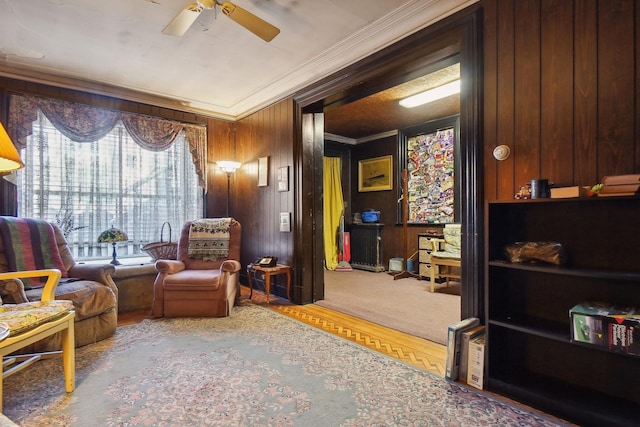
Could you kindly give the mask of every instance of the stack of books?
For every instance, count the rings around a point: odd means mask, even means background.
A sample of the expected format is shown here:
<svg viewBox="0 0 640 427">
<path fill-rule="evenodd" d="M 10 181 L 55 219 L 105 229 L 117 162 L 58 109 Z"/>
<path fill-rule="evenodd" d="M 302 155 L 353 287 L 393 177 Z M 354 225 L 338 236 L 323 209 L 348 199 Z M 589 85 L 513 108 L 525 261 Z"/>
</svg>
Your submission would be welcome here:
<svg viewBox="0 0 640 427">
<path fill-rule="evenodd" d="M 447 341 L 447 349 L 445 373 L 445 378 L 452 380 L 458 380 L 461 356 L 462 342 L 462 334 L 466 331 L 478 326 L 480 322 L 478 318 L 468 318 L 449 326 L 448 328 Z"/>
<path fill-rule="evenodd" d="M 463 332 L 461 337 L 462 339 L 460 353 L 460 358 L 458 374 L 458 379 L 464 381 L 468 382 L 469 360 L 472 359 L 470 352 L 471 343 L 478 338 L 485 334 L 485 325 L 479 325 Z"/>
<path fill-rule="evenodd" d="M 619 196 L 635 196 L 640 190 L 640 174 L 629 174 L 625 175 L 606 176 L 602 178 L 602 186 L 598 193 L 598 197 Z"/>
</svg>

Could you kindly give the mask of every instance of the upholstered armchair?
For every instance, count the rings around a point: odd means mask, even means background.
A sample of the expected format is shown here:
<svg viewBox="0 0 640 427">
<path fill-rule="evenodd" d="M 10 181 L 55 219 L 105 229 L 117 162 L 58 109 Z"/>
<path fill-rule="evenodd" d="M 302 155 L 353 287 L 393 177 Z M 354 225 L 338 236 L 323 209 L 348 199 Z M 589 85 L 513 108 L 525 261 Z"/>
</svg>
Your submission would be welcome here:
<svg viewBox="0 0 640 427">
<path fill-rule="evenodd" d="M 430 289 L 432 293 L 434 292 L 435 280 L 437 276 L 445 278 L 448 287 L 450 279 L 460 280 L 461 276 L 460 272 L 461 262 L 461 224 L 446 224 L 443 230 L 444 240 L 444 250 L 440 249 L 436 240 L 438 239 L 432 239 L 435 248 L 431 254 L 431 269 L 430 280 L 431 282 Z"/>
<path fill-rule="evenodd" d="M 241 224 L 233 218 L 217 218 L 185 222 L 182 229 L 177 248 L 177 260 L 158 260 L 155 265 L 158 273 L 154 283 L 154 296 L 151 315 L 155 318 L 160 317 L 195 316 L 224 317 L 229 315 L 239 292 L 238 277 L 241 266 L 239 262 L 241 245 Z"/>
<path fill-rule="evenodd" d="M 75 345 L 78 347 L 99 341 L 113 335 L 117 326 L 117 288 L 111 277 L 114 270 L 114 265 L 80 264 L 76 263 L 63 233 L 57 225 L 39 220 L 27 220 L 11 217 L 0 217 L 0 272 L 17 271 L 24 270 L 19 268 L 11 268 L 11 264 L 15 264 L 16 257 L 27 254 L 37 259 L 54 260 L 56 265 L 45 265 L 40 268 L 58 268 L 62 273 L 62 278 L 55 291 L 55 300 L 69 300 L 73 302 L 75 313 Z M 18 279 L 0 281 L 0 296 L 4 302 L 17 304 L 41 299 L 43 290 L 40 284 Z M 52 242 L 45 248 L 44 242 L 39 248 L 25 240 L 7 237 L 11 234 L 4 218 L 12 222 L 29 221 L 45 231 L 49 226 L 53 233 Z M 55 335 L 33 345 L 32 351 L 58 351 L 62 346 L 61 336 Z M 31 241 L 38 241 L 39 237 Z"/>
</svg>

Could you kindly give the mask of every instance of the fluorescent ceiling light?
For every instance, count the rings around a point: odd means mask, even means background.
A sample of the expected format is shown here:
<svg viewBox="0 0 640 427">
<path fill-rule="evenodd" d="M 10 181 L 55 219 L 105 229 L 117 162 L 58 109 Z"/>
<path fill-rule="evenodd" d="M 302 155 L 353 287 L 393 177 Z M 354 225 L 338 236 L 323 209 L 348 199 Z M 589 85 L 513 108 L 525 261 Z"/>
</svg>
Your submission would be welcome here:
<svg viewBox="0 0 640 427">
<path fill-rule="evenodd" d="M 456 80 L 435 88 L 417 94 L 398 101 L 400 105 L 406 108 L 411 108 L 431 102 L 460 92 L 460 80 Z"/>
</svg>

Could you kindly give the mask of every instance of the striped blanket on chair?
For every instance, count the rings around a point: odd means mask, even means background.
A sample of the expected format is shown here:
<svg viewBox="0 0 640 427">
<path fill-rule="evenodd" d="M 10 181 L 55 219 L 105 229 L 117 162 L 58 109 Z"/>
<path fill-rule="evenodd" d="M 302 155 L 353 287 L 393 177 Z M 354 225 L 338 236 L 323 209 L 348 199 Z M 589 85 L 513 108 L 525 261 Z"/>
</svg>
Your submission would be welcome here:
<svg viewBox="0 0 640 427">
<path fill-rule="evenodd" d="M 229 254 L 230 228 L 231 218 L 210 218 L 208 219 L 194 220 L 191 224 L 189 232 L 188 251 L 187 255 L 191 258 L 199 258 L 208 261 L 214 261 L 221 258 L 226 258 Z"/>
<path fill-rule="evenodd" d="M 9 271 L 39 270 L 49 268 L 55 268 L 60 270 L 63 278 L 68 276 L 56 243 L 53 227 L 47 221 L 3 216 L 0 219 L 0 235 L 7 260 Z M 45 284 L 34 277 L 34 279 L 22 279 L 26 288 L 41 287 Z"/>
</svg>

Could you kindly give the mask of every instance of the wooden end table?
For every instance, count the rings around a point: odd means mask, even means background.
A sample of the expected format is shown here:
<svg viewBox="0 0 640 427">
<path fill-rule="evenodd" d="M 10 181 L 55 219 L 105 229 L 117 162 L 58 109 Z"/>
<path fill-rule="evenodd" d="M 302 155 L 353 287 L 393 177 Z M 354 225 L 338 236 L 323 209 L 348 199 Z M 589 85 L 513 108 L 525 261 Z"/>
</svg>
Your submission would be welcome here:
<svg viewBox="0 0 640 427">
<path fill-rule="evenodd" d="M 265 293 L 267 297 L 267 304 L 269 304 L 269 300 L 271 281 L 271 276 L 282 274 L 285 274 L 287 279 L 287 296 L 290 301 L 291 299 L 290 291 L 291 279 L 291 267 L 283 264 L 278 264 L 273 267 L 262 267 L 258 265 L 253 265 L 248 268 L 248 279 L 250 290 L 250 297 L 251 299 L 253 288 L 253 275 L 260 273 L 264 275 L 265 289 Z"/>
</svg>

